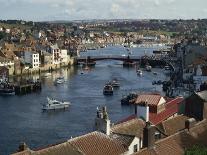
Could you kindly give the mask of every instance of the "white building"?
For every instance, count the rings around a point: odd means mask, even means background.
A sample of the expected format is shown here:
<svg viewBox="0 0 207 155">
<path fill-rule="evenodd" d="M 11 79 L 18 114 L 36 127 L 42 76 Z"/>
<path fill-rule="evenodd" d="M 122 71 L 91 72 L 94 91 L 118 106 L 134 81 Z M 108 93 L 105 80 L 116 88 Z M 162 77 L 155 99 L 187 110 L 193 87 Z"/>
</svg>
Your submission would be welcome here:
<svg viewBox="0 0 207 155">
<path fill-rule="evenodd" d="M 68 56 L 69 58 L 68 53 L 69 52 L 65 49 L 61 49 L 60 52 L 60 59 L 61 63 L 67 63 L 68 61 Z"/>
<path fill-rule="evenodd" d="M 14 66 L 14 62 L 11 60 L 1 57 L 0 58 L 0 65 L 1 67 L 5 67 Z"/>
<path fill-rule="evenodd" d="M 25 51 L 24 54 L 24 61 L 32 66 L 30 67 L 33 68 L 39 68 L 40 63 L 39 60 L 39 53 L 37 53 L 33 51 Z"/>
<path fill-rule="evenodd" d="M 61 51 L 58 46 L 57 44 L 51 46 L 47 49 L 47 53 L 48 52 L 52 54 L 52 64 L 56 64 L 56 65 L 61 63 Z"/>
</svg>

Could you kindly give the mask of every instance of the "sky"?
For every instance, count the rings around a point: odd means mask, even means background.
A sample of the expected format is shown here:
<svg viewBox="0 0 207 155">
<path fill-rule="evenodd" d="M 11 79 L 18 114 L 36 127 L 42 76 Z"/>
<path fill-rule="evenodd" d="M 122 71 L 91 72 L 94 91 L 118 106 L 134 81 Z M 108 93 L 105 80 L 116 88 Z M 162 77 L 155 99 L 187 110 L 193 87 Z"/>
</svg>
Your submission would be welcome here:
<svg viewBox="0 0 207 155">
<path fill-rule="evenodd" d="M 65 20 L 74 20 L 97 19 L 198 19 L 207 18 L 207 0 L 0 0 L 0 18 L 5 20 L 10 19 L 14 19 L 31 21 L 42 21 Z"/>
</svg>

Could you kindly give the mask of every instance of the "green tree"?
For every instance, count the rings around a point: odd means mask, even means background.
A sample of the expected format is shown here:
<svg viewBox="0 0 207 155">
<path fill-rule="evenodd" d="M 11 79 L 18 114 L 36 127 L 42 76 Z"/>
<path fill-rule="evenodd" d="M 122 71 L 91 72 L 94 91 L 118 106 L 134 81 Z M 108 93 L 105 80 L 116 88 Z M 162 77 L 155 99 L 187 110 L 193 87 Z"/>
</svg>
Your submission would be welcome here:
<svg viewBox="0 0 207 155">
<path fill-rule="evenodd" d="M 207 147 L 201 146 L 193 146 L 192 148 L 188 149 L 185 151 L 185 155 L 207 155 Z"/>
</svg>

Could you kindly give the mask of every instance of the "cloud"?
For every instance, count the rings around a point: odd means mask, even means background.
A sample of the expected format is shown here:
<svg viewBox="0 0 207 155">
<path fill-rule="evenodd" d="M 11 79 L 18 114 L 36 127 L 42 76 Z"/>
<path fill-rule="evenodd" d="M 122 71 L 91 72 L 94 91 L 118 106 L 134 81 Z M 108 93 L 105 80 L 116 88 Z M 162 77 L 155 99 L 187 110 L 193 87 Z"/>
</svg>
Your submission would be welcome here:
<svg viewBox="0 0 207 155">
<path fill-rule="evenodd" d="M 204 14 L 207 4 L 207 0 L 196 0 L 198 1 L 190 0 L 94 0 L 32 0 L 0 0 L 0 18 L 5 19 L 11 18 L 13 19 L 17 18 L 29 20 L 55 19 L 58 20 L 65 19 L 63 20 L 82 19 L 107 18 L 163 18 L 178 18 L 182 17 L 189 18 L 206 18 L 205 13 Z"/>
</svg>

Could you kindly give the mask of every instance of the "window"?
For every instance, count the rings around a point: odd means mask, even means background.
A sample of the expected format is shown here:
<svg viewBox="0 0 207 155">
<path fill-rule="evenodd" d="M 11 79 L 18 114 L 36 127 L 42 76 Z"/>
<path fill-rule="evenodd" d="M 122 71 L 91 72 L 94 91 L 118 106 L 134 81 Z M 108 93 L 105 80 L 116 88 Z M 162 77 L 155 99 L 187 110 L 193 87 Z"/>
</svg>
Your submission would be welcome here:
<svg viewBox="0 0 207 155">
<path fill-rule="evenodd" d="M 137 144 L 135 145 L 134 146 L 134 152 L 137 152 L 138 150 Z"/>
</svg>

